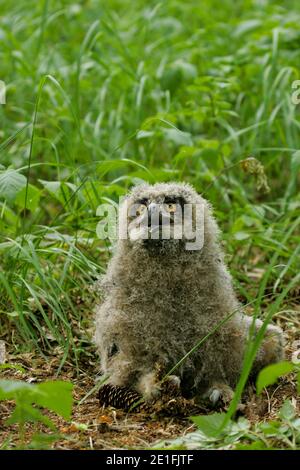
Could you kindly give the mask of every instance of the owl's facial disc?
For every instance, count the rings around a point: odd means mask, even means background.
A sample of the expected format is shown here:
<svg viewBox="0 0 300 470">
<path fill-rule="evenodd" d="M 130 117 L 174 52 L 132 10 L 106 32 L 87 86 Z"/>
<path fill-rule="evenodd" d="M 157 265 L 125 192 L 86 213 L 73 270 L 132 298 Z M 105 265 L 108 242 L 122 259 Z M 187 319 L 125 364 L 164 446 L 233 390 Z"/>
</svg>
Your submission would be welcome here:
<svg viewBox="0 0 300 470">
<path fill-rule="evenodd" d="M 158 199 L 144 198 L 137 200 L 129 207 L 128 214 L 128 231 L 129 237 L 132 242 L 142 240 L 144 247 L 158 247 L 162 245 L 166 246 L 167 244 L 178 240 L 182 231 L 182 212 L 185 201 L 181 198 L 169 196 L 165 196 Z"/>
</svg>

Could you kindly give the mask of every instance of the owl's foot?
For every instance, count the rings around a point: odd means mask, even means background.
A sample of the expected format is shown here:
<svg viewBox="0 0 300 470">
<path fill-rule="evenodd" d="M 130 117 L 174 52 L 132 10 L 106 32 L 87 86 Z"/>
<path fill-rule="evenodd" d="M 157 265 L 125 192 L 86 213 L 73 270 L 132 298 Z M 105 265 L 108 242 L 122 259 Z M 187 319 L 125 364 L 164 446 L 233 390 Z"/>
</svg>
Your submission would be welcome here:
<svg viewBox="0 0 300 470">
<path fill-rule="evenodd" d="M 222 383 L 215 383 L 203 394 L 203 398 L 209 400 L 210 404 L 214 407 L 221 405 L 223 405 L 228 406 L 232 399 L 234 395 L 234 393 L 230 386 L 226 384 Z"/>
<path fill-rule="evenodd" d="M 181 394 L 181 382 L 179 377 L 175 375 L 170 375 L 163 380 L 161 386 L 162 393 L 173 397 L 178 396 Z"/>
<path fill-rule="evenodd" d="M 252 369 L 252 376 L 257 375 L 261 369 L 270 364 L 278 362 L 284 359 L 284 339 L 282 330 L 278 327 L 273 325 L 268 325 L 265 335 L 261 345 L 254 362 Z"/>
<path fill-rule="evenodd" d="M 138 382 L 137 386 L 135 387 L 138 392 L 142 394 L 143 398 L 148 402 L 152 402 L 158 399 L 162 394 L 166 394 L 172 396 L 178 396 L 180 393 L 180 380 L 177 376 L 173 375 L 168 376 L 165 380 L 162 381 L 158 380 L 156 372 L 149 372 L 141 377 Z"/>
<path fill-rule="evenodd" d="M 159 398 L 161 394 L 161 388 L 155 372 L 150 372 L 141 376 L 136 385 L 135 388 L 143 397 L 146 402 L 152 402 Z"/>
</svg>

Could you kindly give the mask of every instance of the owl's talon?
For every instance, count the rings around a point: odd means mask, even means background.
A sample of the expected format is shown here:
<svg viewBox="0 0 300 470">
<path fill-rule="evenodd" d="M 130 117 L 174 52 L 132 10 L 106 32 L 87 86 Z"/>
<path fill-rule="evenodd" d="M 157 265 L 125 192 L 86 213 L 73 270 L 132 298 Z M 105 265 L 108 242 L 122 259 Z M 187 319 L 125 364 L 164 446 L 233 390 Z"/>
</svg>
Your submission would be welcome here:
<svg viewBox="0 0 300 470">
<path fill-rule="evenodd" d="M 170 385 L 179 389 L 180 387 L 181 381 L 179 377 L 175 375 L 169 375 L 165 380 L 165 382 L 169 383 Z"/>
<path fill-rule="evenodd" d="M 208 398 L 212 405 L 215 406 L 222 404 L 226 406 L 227 405 L 229 404 L 233 397 L 234 393 L 232 389 L 228 385 L 224 384 L 220 384 L 210 387 L 208 390 L 204 395 L 203 398 Z"/>
<path fill-rule="evenodd" d="M 216 389 L 213 389 L 210 394 L 209 397 L 209 399 L 212 403 L 215 406 L 221 397 L 221 393 L 220 390 Z"/>
<path fill-rule="evenodd" d="M 181 381 L 179 377 L 175 375 L 170 375 L 163 380 L 162 383 L 161 387 L 164 394 L 167 394 L 171 396 L 177 396 L 181 394 L 181 389 L 180 384 L 181 386 Z"/>
</svg>

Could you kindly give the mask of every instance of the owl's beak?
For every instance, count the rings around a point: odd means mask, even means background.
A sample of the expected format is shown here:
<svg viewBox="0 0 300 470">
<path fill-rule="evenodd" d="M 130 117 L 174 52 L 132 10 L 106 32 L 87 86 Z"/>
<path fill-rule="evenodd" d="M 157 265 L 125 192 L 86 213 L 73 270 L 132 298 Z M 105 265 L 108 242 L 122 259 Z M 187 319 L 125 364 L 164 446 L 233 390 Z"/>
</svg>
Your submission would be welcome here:
<svg viewBox="0 0 300 470">
<path fill-rule="evenodd" d="M 158 224 L 159 222 L 159 216 L 160 208 L 158 204 L 154 203 L 150 203 L 148 207 L 148 225 L 150 228 L 152 222 L 157 220 Z"/>
<path fill-rule="evenodd" d="M 156 229 L 161 226 L 169 223 L 170 219 L 169 214 L 165 213 L 165 212 L 162 208 L 161 204 L 154 203 L 150 203 L 148 207 L 148 227 L 150 227 L 155 230 Z"/>
</svg>

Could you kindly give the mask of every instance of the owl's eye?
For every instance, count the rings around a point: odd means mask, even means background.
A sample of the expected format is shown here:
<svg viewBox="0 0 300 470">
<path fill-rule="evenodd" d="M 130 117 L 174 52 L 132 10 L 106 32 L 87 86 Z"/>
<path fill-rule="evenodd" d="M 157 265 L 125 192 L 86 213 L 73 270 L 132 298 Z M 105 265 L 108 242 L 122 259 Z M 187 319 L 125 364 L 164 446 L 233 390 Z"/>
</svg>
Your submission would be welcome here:
<svg viewBox="0 0 300 470">
<path fill-rule="evenodd" d="M 147 208 L 145 204 L 141 204 L 137 207 L 136 212 L 136 216 L 139 216 L 143 214 Z"/>
<path fill-rule="evenodd" d="M 170 213 L 175 213 L 177 208 L 176 204 L 174 203 L 170 203 L 166 204 L 167 211 Z"/>
</svg>

